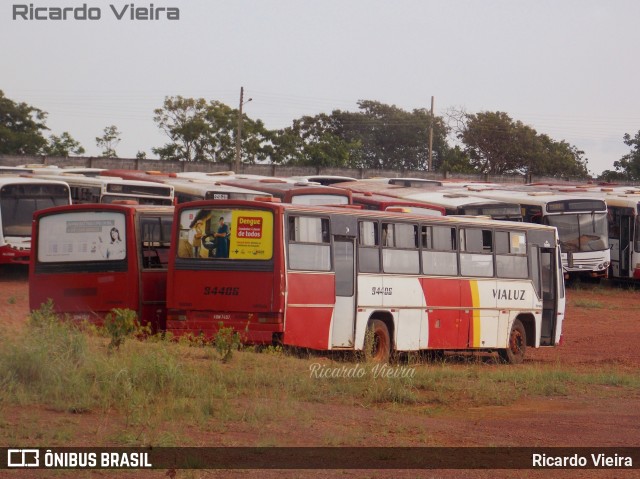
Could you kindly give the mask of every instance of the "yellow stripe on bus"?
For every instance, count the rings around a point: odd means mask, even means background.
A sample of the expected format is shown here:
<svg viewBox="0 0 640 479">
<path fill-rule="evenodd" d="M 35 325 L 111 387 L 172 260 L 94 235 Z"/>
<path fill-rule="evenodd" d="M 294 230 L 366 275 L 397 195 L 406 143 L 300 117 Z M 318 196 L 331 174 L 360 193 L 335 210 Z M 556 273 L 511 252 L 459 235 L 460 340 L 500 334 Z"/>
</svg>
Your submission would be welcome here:
<svg viewBox="0 0 640 479">
<path fill-rule="evenodd" d="M 479 348 L 481 341 L 481 321 L 480 316 L 481 312 L 480 307 L 480 297 L 478 289 L 478 282 L 474 280 L 470 281 L 470 286 L 472 301 L 472 315 L 473 313 L 471 329 L 472 327 L 472 342 L 471 346 L 475 348 Z"/>
</svg>

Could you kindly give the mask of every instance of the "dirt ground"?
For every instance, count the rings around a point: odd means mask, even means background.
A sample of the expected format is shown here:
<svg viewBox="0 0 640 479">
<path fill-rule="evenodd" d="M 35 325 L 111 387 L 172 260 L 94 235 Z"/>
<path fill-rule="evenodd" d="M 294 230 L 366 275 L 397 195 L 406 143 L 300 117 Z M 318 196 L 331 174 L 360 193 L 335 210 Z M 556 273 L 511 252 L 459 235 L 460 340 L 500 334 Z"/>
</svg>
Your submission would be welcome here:
<svg viewBox="0 0 640 479">
<path fill-rule="evenodd" d="M 208 446 L 327 446 L 327 437 L 335 438 L 334 446 L 428 446 L 433 444 L 453 446 L 594 447 L 640 447 L 640 391 L 621 398 L 619 394 L 590 396 L 588 392 L 579 396 L 563 396 L 521 401 L 506 406 L 472 407 L 437 416 L 415 415 L 391 408 L 373 412 L 358 406 L 308 404 L 306 417 L 313 417 L 311 424 L 292 421 L 273 421 L 266 425 L 241 424 L 229 430 L 209 432 L 194 428 L 181 429 L 180 433 L 194 438 L 191 445 Z M 579 371 L 588 371 L 597 366 L 607 366 L 614 370 L 637 375 L 640 362 L 640 290 L 603 284 L 575 286 L 568 289 L 563 345 L 554 349 L 528 350 L 526 364 L 561 364 Z M 445 471 L 259 471 L 178 471 L 177 478 L 224 477 L 355 477 L 532 477 L 640 477 L 640 469 L 599 471 Z M 106 418 L 97 414 L 72 415 L 40 408 L 0 405 L 0 427 L 21 429 L 13 436 L 26 438 L 24 445 L 39 444 L 37 429 L 73 424 L 74 434 L 55 446 L 94 445 L 96 436 L 125 426 L 121 417 Z M 0 323 L 5 330 L 18 332 L 24 326 L 28 312 L 28 285 L 26 269 L 1 268 L 0 273 Z M 124 472 L 120 471 L 34 471 L 30 472 L 4 471 L 10 477 L 171 477 L 171 471 Z M 365 440 L 353 430 L 370 431 Z M 280 438 L 277 443 L 268 442 L 267 438 Z"/>
</svg>

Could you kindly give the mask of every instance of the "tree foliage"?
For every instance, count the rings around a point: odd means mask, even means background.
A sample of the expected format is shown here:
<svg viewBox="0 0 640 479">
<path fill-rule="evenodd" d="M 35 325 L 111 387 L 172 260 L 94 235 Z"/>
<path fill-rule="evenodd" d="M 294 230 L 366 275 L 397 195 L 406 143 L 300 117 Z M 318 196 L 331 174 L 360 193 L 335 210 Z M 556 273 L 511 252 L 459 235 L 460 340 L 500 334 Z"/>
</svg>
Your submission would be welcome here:
<svg viewBox="0 0 640 479">
<path fill-rule="evenodd" d="M 121 133 L 115 125 L 110 125 L 112 126 L 105 127 L 103 131 L 103 135 L 100 137 L 96 137 L 95 140 L 98 147 L 102 149 L 101 156 L 107 158 L 117 158 L 116 147 L 121 141 Z"/>
<path fill-rule="evenodd" d="M 329 114 L 303 117 L 294 121 L 292 127 L 279 131 L 273 140 L 275 155 L 275 162 L 297 164 L 320 167 L 343 167 L 377 169 L 410 169 L 423 170 L 427 169 L 429 128 L 431 124 L 431 115 L 426 109 L 418 109 L 408 112 L 395 106 L 367 100 L 358 101 L 359 111 L 351 112 L 336 110 Z M 434 121 L 433 162 L 435 170 L 442 163 L 447 145 L 446 139 L 447 128 L 441 118 L 436 117 Z"/>
<path fill-rule="evenodd" d="M 235 137 L 237 133 L 238 111 L 218 101 L 207 102 L 204 98 L 196 99 L 178 96 L 165 98 L 162 108 L 154 110 L 154 120 L 159 127 L 169 138 L 170 142 L 161 147 L 151 149 L 163 160 L 203 161 L 231 163 L 235 157 Z M 242 161 L 250 163 L 267 160 L 271 151 L 269 144 L 270 134 L 260 120 L 254 121 L 243 114 L 243 122 L 241 148 Z"/>
<path fill-rule="evenodd" d="M 41 110 L 24 103 L 17 103 L 5 97 L 4 92 L 0 89 L 0 154 L 17 155 L 34 155 L 41 154 L 46 146 L 47 142 L 43 135 L 43 131 L 48 130 L 45 124 L 47 114 Z"/>
<path fill-rule="evenodd" d="M 78 141 L 77 141 L 67 132 L 63 132 L 60 136 L 52 135 L 50 136 L 48 144 L 44 148 L 45 154 L 52 156 L 67 157 L 72 155 L 70 154 L 80 155 L 84 154 L 85 150 Z"/>
<path fill-rule="evenodd" d="M 625 145 L 631 147 L 631 151 L 613 164 L 615 171 L 610 170 L 606 170 L 602 173 L 601 178 L 610 181 L 621 180 L 636 181 L 640 180 L 640 131 L 638 131 L 633 138 L 627 133 L 624 134 L 623 139 Z"/>
<path fill-rule="evenodd" d="M 517 173 L 523 174 L 565 177 L 588 177 L 587 161 L 583 152 L 563 141 L 558 142 L 543 134 L 538 134 L 536 130 L 518 121 L 514 121 L 505 112 L 481 112 L 476 114 L 467 114 L 465 123 L 458 133 L 458 137 L 463 144 L 473 166 L 477 172 L 496 175 Z"/>
</svg>

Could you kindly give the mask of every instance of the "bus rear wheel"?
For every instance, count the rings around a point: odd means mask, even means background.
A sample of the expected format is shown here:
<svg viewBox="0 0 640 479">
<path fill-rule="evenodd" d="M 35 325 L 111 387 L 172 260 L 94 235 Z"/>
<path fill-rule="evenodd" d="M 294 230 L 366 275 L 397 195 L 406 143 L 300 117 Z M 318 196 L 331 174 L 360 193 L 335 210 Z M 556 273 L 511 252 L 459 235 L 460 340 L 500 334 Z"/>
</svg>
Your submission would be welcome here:
<svg viewBox="0 0 640 479">
<path fill-rule="evenodd" d="M 385 363 L 389 362 L 391 346 L 390 337 L 388 329 L 385 323 L 380 320 L 373 320 L 370 324 L 371 343 L 365 346 L 370 349 L 369 353 L 372 361 L 381 363 Z"/>
<path fill-rule="evenodd" d="M 526 352 L 526 332 L 524 327 L 519 319 L 515 319 L 511 329 L 507 348 L 499 350 L 499 354 L 502 360 L 511 364 L 520 364 L 524 361 L 524 357 Z"/>
</svg>

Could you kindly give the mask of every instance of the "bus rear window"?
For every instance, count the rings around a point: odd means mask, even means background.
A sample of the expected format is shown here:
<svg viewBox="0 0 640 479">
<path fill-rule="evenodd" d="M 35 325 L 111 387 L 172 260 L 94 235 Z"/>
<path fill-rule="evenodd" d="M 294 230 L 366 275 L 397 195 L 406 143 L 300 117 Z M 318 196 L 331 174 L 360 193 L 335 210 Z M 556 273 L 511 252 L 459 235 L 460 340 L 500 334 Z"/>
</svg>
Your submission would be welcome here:
<svg viewBox="0 0 640 479">
<path fill-rule="evenodd" d="M 264 210 L 228 208 L 224 209 L 214 208 L 186 209 L 181 212 L 180 217 L 178 245 L 177 253 L 179 258 L 194 258 L 206 260 L 224 259 L 243 260 L 270 260 L 273 255 L 273 213 Z"/>
<path fill-rule="evenodd" d="M 40 263 L 73 262 L 118 261 L 126 258 L 126 245 L 125 217 L 123 213 L 112 212 L 83 211 L 44 216 L 40 219 L 38 230 L 38 245 L 37 258 Z"/>
</svg>

